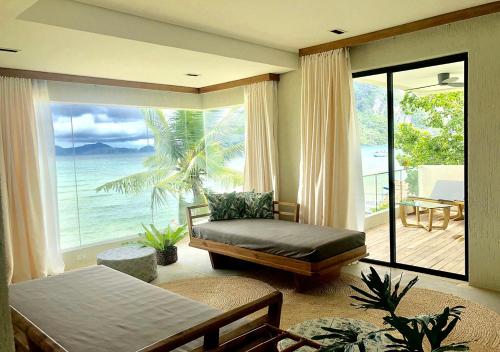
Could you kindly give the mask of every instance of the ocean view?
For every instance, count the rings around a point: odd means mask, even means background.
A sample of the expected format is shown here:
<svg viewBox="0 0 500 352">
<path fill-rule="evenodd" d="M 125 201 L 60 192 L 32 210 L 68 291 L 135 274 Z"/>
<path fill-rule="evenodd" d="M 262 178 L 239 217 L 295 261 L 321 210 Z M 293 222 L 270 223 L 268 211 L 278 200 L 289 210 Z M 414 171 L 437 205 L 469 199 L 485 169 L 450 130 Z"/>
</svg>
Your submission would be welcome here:
<svg viewBox="0 0 500 352">
<path fill-rule="evenodd" d="M 57 163 L 57 173 L 61 248 L 66 249 L 88 245 L 93 243 L 129 237 L 142 231 L 141 223 L 149 224 L 153 222 L 160 227 L 164 227 L 173 220 L 178 221 L 178 209 L 177 200 L 172 196 L 168 206 L 162 208 L 152 216 L 150 205 L 150 193 L 146 191 L 139 194 L 122 194 L 114 192 L 96 192 L 97 187 L 107 182 L 144 170 L 143 161 L 151 154 L 143 153 L 75 155 L 58 155 L 56 159 Z M 387 171 L 387 156 L 374 156 L 377 151 L 387 150 L 387 146 L 362 146 L 363 170 L 364 175 Z M 234 169 L 242 169 L 243 159 L 232 161 Z"/>
<path fill-rule="evenodd" d="M 149 154 L 138 154 L 78 155 L 74 156 L 56 156 L 57 172 L 59 215 L 61 248 L 66 249 L 122 237 L 129 237 L 142 231 L 141 223 L 149 224 L 153 220 L 150 205 L 150 192 L 145 192 L 138 194 L 121 194 L 114 192 L 96 192 L 97 187 L 107 182 L 144 170 L 143 161 Z M 177 200 L 172 197 L 171 202 L 172 206 L 166 207 L 154 216 L 154 224 L 164 227 L 173 220 L 177 220 L 178 216 Z"/>
</svg>

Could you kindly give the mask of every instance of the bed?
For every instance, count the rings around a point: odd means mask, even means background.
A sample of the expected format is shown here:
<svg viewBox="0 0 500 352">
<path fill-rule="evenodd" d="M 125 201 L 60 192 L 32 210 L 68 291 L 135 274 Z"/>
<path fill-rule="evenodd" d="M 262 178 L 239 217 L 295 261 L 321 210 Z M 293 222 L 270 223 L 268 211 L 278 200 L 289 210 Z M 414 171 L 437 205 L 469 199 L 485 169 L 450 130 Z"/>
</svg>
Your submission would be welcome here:
<svg viewBox="0 0 500 352">
<path fill-rule="evenodd" d="M 200 222 L 199 220 L 208 216 L 206 209 L 208 205 L 200 205 L 188 207 L 187 216 L 190 241 L 190 246 L 208 251 L 214 269 L 225 267 L 229 257 L 272 267 L 294 273 L 296 288 L 301 289 L 310 284 L 311 279 L 330 278 L 338 275 L 342 266 L 358 260 L 366 256 L 365 233 L 357 231 L 316 226 L 298 223 L 300 206 L 295 203 L 274 201 L 274 208 L 275 219 L 241 219 Z"/>
<path fill-rule="evenodd" d="M 227 312 L 222 312 L 214 308 L 147 283 L 104 266 L 95 266 L 43 279 L 29 281 L 11 285 L 9 289 L 9 298 L 16 338 L 16 350 L 35 352 L 81 352 L 85 351 L 100 352 L 109 351 L 132 352 L 175 351 L 181 352 L 194 351 L 254 351 L 250 349 L 239 349 L 247 342 L 254 346 L 271 341 L 274 345 L 280 336 L 289 336 L 279 329 L 282 299 L 281 293 L 277 291 L 257 300 Z M 259 317 L 251 320 L 246 316 L 263 309 L 268 310 Z"/>
</svg>

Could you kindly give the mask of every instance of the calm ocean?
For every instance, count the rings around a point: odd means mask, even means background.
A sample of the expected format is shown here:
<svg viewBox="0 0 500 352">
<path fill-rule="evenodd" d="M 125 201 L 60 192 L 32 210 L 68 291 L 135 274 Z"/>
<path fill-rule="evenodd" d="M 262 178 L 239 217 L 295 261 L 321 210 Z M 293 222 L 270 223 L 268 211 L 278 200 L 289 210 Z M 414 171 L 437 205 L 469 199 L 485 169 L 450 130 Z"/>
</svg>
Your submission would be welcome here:
<svg viewBox="0 0 500 352">
<path fill-rule="evenodd" d="M 133 195 L 129 195 L 112 192 L 96 192 L 96 188 L 105 183 L 137 172 L 144 171 L 143 161 L 149 154 L 109 154 L 105 155 L 77 155 L 74 160 L 72 156 L 57 156 L 57 172 L 59 211 L 59 218 L 61 238 L 61 248 L 67 249 L 118 238 L 129 237 L 142 231 L 141 223 L 152 224 L 152 214 L 150 206 L 150 192 L 145 192 Z M 374 156 L 376 152 L 387 150 L 387 146 L 362 146 L 363 175 L 387 171 L 387 156 Z M 161 209 L 154 215 L 154 224 L 160 227 L 164 227 L 173 220 L 178 220 L 178 208 L 176 199 L 172 197 L 168 206 Z M 371 178 L 365 178 L 365 185 L 368 198 L 372 198 L 369 190 Z M 379 192 L 383 192 L 384 180 L 383 175 L 377 188 Z M 372 206 L 372 201 L 367 198 L 368 206 Z"/>
<path fill-rule="evenodd" d="M 128 195 L 111 192 L 96 192 L 96 188 L 105 183 L 137 172 L 144 171 L 143 162 L 148 154 L 111 154 L 101 155 L 75 156 L 58 156 L 56 160 L 57 166 L 57 174 L 60 230 L 61 236 L 61 248 L 66 249 L 122 237 L 128 237 L 142 231 L 141 223 L 148 224 L 152 222 L 152 214 L 150 206 L 150 193 L 144 192 L 140 194 Z M 173 197 L 171 201 L 172 206 L 166 207 L 155 215 L 154 223 L 159 226 L 164 227 L 173 220 L 177 220 L 178 216 L 177 202 Z"/>
</svg>

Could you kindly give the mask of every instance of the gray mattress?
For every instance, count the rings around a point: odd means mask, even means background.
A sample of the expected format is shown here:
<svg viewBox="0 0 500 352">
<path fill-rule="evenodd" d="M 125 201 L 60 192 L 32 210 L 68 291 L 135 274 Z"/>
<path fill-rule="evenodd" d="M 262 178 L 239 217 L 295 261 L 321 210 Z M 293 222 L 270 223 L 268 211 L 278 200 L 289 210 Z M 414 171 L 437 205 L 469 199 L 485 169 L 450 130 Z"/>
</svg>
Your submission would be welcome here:
<svg viewBox="0 0 500 352">
<path fill-rule="evenodd" d="M 96 266 L 69 272 L 44 279 L 34 280 L 12 285 L 9 289 L 10 304 L 70 352 L 107 352 L 112 351 L 133 352 L 216 316 L 222 312 L 206 305 L 144 282 L 104 266 Z M 190 351 L 202 343 L 200 339 L 174 351 Z M 229 327 L 241 324 L 237 322 Z"/>
<path fill-rule="evenodd" d="M 268 253 L 311 262 L 318 262 L 361 246 L 365 245 L 365 236 L 364 232 L 303 224 L 287 221 L 271 219 L 240 219 L 232 220 L 213 221 L 193 226 L 193 236 L 201 239 L 205 239 Z"/>
</svg>

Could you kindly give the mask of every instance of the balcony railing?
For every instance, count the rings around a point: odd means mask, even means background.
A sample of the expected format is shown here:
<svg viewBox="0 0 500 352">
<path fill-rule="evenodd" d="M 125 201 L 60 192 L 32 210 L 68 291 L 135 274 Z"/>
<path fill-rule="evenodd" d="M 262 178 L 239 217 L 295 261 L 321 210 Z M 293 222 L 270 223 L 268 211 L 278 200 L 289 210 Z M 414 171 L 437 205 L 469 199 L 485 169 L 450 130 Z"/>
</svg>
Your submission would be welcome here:
<svg viewBox="0 0 500 352">
<path fill-rule="evenodd" d="M 376 173 L 365 175 L 363 177 L 365 200 L 365 214 L 371 214 L 389 208 L 389 172 L 382 172 L 380 173 Z M 409 168 L 407 169 L 401 169 L 395 170 L 395 193 L 397 202 L 403 200 L 409 192 L 413 193 L 409 186 L 411 180 L 408 180 L 409 172 L 417 168 Z"/>
</svg>

